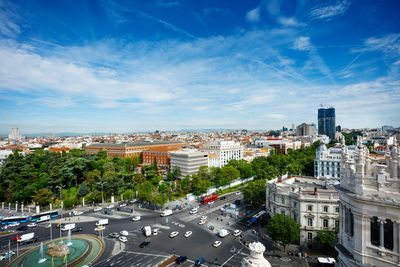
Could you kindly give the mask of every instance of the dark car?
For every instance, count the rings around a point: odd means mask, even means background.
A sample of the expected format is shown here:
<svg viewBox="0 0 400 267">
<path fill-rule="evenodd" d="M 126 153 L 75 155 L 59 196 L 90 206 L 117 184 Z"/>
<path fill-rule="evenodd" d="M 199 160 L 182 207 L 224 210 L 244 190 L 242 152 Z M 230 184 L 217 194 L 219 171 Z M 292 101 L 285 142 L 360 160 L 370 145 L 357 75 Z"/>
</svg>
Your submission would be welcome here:
<svg viewBox="0 0 400 267">
<path fill-rule="evenodd" d="M 81 232 L 82 231 L 82 227 L 78 227 L 71 229 L 71 232 Z"/>
<path fill-rule="evenodd" d="M 117 232 L 113 232 L 108 235 L 111 237 L 118 238 L 119 237 L 119 233 Z"/>
<path fill-rule="evenodd" d="M 179 264 L 180 264 L 186 261 L 187 259 L 187 257 L 185 256 L 180 256 L 176 259 L 176 263 Z"/>
<path fill-rule="evenodd" d="M 29 228 L 26 226 L 22 226 L 18 228 L 17 227 L 17 231 L 25 231 Z"/>
<path fill-rule="evenodd" d="M 204 258 L 200 258 L 195 261 L 195 266 L 199 266 L 207 260 Z"/>
<path fill-rule="evenodd" d="M 149 245 L 150 243 L 150 241 L 144 241 L 138 246 L 141 248 L 143 248 Z"/>
<path fill-rule="evenodd" d="M 235 200 L 234 204 L 236 205 L 240 205 L 241 203 L 241 201 L 239 200 Z"/>
</svg>

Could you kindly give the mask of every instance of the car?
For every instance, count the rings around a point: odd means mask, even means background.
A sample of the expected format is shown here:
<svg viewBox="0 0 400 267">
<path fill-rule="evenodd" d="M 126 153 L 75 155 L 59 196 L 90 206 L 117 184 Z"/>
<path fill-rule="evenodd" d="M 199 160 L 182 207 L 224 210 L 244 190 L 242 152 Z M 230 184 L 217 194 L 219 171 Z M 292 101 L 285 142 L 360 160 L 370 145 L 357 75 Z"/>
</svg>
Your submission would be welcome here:
<svg viewBox="0 0 400 267">
<path fill-rule="evenodd" d="M 143 248 L 149 245 L 150 243 L 150 241 L 144 241 L 138 246 L 141 248 Z"/>
<path fill-rule="evenodd" d="M 233 231 L 233 236 L 239 236 L 242 232 L 243 231 L 236 229 L 238 230 Z"/>
<path fill-rule="evenodd" d="M 200 258 L 195 261 L 195 266 L 199 266 L 207 260 L 204 258 Z"/>
<path fill-rule="evenodd" d="M 84 213 L 81 211 L 73 211 L 72 214 L 76 216 L 81 215 Z"/>
<path fill-rule="evenodd" d="M 219 247 L 220 246 L 222 242 L 220 241 L 215 241 L 213 244 L 214 247 Z"/>
<path fill-rule="evenodd" d="M 82 227 L 76 227 L 72 229 L 71 228 L 71 233 L 74 232 L 81 232 L 82 231 Z"/>
<path fill-rule="evenodd" d="M 37 223 L 33 222 L 34 223 L 30 223 L 26 226 L 29 228 L 32 228 L 37 226 Z"/>
<path fill-rule="evenodd" d="M 118 232 L 113 232 L 109 234 L 110 237 L 117 238 L 120 236 Z"/>
<path fill-rule="evenodd" d="M 194 214 L 198 212 L 198 210 L 196 207 L 194 209 L 193 207 L 189 213 L 191 214 Z"/>
<path fill-rule="evenodd" d="M 179 235 L 179 232 L 175 231 L 171 233 L 170 236 L 172 238 L 176 237 L 175 236 Z"/>
<path fill-rule="evenodd" d="M 20 225 L 20 223 L 19 222 L 15 222 L 7 225 L 9 226 L 7 227 L 12 227 Z"/>
<path fill-rule="evenodd" d="M 240 191 L 236 191 L 235 193 L 236 195 L 240 195 L 242 193 Z"/>
<path fill-rule="evenodd" d="M 108 205 L 107 208 L 107 209 L 111 209 L 114 208 L 114 205 L 110 204 L 112 205 Z"/>
<path fill-rule="evenodd" d="M 225 212 L 226 210 L 226 208 L 225 207 L 222 207 L 221 206 L 220 211 Z"/>
<path fill-rule="evenodd" d="M 204 215 L 202 216 L 201 216 L 200 220 L 206 220 L 207 218 L 208 217 Z"/>
<path fill-rule="evenodd" d="M 187 237 L 191 236 L 192 235 L 192 231 L 187 231 L 184 236 Z"/>
<path fill-rule="evenodd" d="M 93 230 L 96 231 L 103 231 L 107 228 L 104 226 L 99 226 L 101 227 L 97 227 Z"/>
<path fill-rule="evenodd" d="M 101 211 L 102 209 L 102 207 L 96 207 L 95 209 L 94 207 L 94 212 Z"/>
<path fill-rule="evenodd" d="M 120 236 L 119 238 L 119 242 L 120 241 L 124 243 L 128 241 L 127 237 L 125 236 Z"/>
<path fill-rule="evenodd" d="M 127 232 L 129 231 L 123 230 L 120 232 L 121 237 L 122 236 L 128 236 L 129 233 Z"/>
<path fill-rule="evenodd" d="M 17 228 L 17 231 L 25 231 L 29 228 L 26 226 L 19 226 L 21 227 Z"/>
<path fill-rule="evenodd" d="M 180 256 L 176 259 L 176 263 L 179 264 L 180 264 L 186 261 L 187 260 L 187 256 Z"/>
<path fill-rule="evenodd" d="M 158 229 L 153 229 L 153 235 L 158 235 Z"/>
<path fill-rule="evenodd" d="M 237 206 L 241 204 L 241 201 L 239 200 L 235 200 L 233 204 L 237 205 Z"/>
<path fill-rule="evenodd" d="M 124 207 L 128 205 L 125 203 L 123 203 L 118 206 L 120 207 Z"/>
<path fill-rule="evenodd" d="M 29 244 L 37 242 L 37 237 L 33 237 L 35 238 L 32 238 L 28 240 L 21 242 L 21 244 Z"/>
<path fill-rule="evenodd" d="M 2 255 L 0 257 L 0 261 L 4 259 L 6 259 L 16 254 L 14 253 L 16 252 L 12 251 L 7 252 L 9 251 L 6 252 Z"/>
<path fill-rule="evenodd" d="M 133 217 L 132 220 L 133 221 L 138 221 L 142 218 L 141 217 L 140 215 L 137 215 Z"/>
<path fill-rule="evenodd" d="M 198 224 L 201 225 L 205 224 L 207 222 L 204 220 L 200 220 Z"/>
<path fill-rule="evenodd" d="M 214 201 L 211 201 L 207 203 L 209 205 L 214 204 Z"/>
</svg>

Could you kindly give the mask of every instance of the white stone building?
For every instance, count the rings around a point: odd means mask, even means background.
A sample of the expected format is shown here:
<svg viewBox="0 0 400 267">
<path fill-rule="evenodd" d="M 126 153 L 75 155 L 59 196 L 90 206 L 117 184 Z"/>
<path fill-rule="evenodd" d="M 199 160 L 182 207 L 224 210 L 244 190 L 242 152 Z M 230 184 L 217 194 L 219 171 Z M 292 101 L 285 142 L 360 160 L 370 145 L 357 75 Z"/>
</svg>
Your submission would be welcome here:
<svg viewBox="0 0 400 267">
<path fill-rule="evenodd" d="M 266 182 L 266 210 L 271 217 L 278 213 L 289 216 L 301 225 L 300 240 L 301 245 L 313 244 L 312 243 L 318 231 L 334 231 L 335 228 L 339 221 L 339 197 L 337 192 L 331 184 L 326 180 L 318 179 L 310 177 L 294 176 L 283 175 L 283 176 Z"/>
<path fill-rule="evenodd" d="M 171 171 L 174 166 L 180 167 L 181 173 L 181 179 L 188 175 L 197 174 L 198 170 L 199 170 L 200 166 L 208 166 L 208 153 L 206 152 L 195 150 L 183 150 L 179 151 L 170 152 L 170 161 Z"/>
<path fill-rule="evenodd" d="M 240 143 L 232 141 L 229 141 L 219 140 L 217 141 L 211 141 L 203 145 L 203 150 L 208 152 L 210 153 L 214 153 L 217 155 L 218 159 L 214 161 L 211 162 L 211 166 L 209 163 L 209 167 L 221 167 L 225 166 L 229 161 L 229 160 L 234 159 L 239 160 L 243 158 L 243 149 Z"/>
<path fill-rule="evenodd" d="M 314 177 L 321 179 L 331 179 L 340 180 L 340 172 L 342 153 L 342 147 L 345 145 L 333 147 L 328 149 L 324 143 L 321 143 L 316 152 L 316 157 L 314 161 Z M 348 146 L 347 149 L 350 158 L 354 158 L 355 146 Z"/>
<path fill-rule="evenodd" d="M 11 150 L 0 150 L 0 167 L 2 166 L 5 161 L 8 157 L 9 155 L 13 154 L 13 151 Z"/>
<path fill-rule="evenodd" d="M 359 137 L 354 159 L 350 159 L 347 149 L 343 149 L 342 154 L 340 186 L 337 186 L 340 198 L 340 229 L 336 249 L 338 253 L 338 266 L 400 266 L 400 181 L 399 177 L 400 167 L 399 162 L 400 152 L 397 146 L 393 147 L 391 152 L 387 152 L 385 156 L 386 160 L 385 164 L 370 157 L 368 149 L 363 145 Z"/>
</svg>

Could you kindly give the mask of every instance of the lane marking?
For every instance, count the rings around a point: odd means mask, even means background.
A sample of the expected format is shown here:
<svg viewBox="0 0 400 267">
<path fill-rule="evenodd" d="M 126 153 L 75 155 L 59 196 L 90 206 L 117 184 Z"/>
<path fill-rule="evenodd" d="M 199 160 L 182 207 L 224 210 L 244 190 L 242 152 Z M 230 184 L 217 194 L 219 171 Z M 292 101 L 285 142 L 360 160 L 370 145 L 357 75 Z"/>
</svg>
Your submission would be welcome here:
<svg viewBox="0 0 400 267">
<path fill-rule="evenodd" d="M 140 252 L 126 251 L 122 251 L 125 253 L 136 254 L 141 255 L 145 255 L 157 257 L 162 257 L 167 258 L 171 256 L 169 256 L 157 254 L 144 253 Z"/>
</svg>

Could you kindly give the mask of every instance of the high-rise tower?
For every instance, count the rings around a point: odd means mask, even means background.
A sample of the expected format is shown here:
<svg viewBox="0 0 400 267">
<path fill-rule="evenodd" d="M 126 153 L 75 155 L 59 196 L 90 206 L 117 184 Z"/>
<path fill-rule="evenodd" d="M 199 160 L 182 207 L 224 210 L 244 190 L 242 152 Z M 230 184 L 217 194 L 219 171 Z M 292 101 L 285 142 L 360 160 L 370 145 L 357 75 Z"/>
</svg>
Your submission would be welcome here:
<svg viewBox="0 0 400 267">
<path fill-rule="evenodd" d="M 318 134 L 321 135 L 326 135 L 332 140 L 336 139 L 335 138 L 335 108 L 331 107 L 327 108 L 319 108 L 318 111 Z"/>
</svg>

